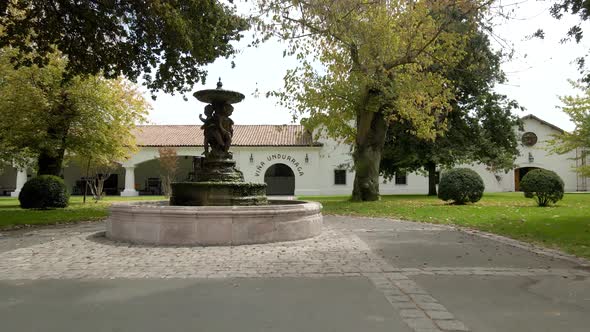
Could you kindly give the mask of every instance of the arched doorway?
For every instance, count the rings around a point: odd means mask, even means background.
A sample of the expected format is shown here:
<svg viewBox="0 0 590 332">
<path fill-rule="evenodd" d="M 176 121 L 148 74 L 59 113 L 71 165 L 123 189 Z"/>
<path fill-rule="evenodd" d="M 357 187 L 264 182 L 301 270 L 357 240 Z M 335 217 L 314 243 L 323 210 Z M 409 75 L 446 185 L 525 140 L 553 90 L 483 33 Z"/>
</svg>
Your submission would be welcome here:
<svg viewBox="0 0 590 332">
<path fill-rule="evenodd" d="M 295 187 L 295 178 L 294 173 L 290 167 L 282 163 L 278 163 L 273 165 L 267 169 L 264 176 L 264 180 L 267 185 L 267 195 L 294 195 Z"/>
<path fill-rule="evenodd" d="M 521 167 L 523 168 L 518 168 L 514 170 L 515 190 L 516 191 L 520 191 L 520 183 L 523 177 L 530 171 L 536 169 L 540 169 L 537 167 Z"/>
</svg>

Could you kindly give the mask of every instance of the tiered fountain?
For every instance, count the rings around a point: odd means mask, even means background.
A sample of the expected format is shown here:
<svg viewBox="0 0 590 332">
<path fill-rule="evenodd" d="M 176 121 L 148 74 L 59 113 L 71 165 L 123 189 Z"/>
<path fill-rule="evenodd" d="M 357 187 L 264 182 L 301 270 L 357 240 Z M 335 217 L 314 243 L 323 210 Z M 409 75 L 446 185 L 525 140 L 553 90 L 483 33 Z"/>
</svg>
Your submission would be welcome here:
<svg viewBox="0 0 590 332">
<path fill-rule="evenodd" d="M 197 91 L 194 95 L 198 100 L 208 104 L 204 109 L 205 117 L 199 116 L 203 123 L 205 157 L 195 169 L 195 181 L 173 183 L 170 201 L 150 202 L 130 202 L 113 204 L 110 216 L 106 223 L 106 236 L 110 239 L 135 243 L 163 245 L 232 245 L 262 243 L 295 240 L 312 237 L 320 234 L 322 226 L 321 204 L 315 202 L 266 200 L 266 184 L 244 182 L 244 176 L 236 167 L 230 149 L 233 133 L 233 122 L 230 118 L 233 111 L 232 105 L 243 100 L 244 94 L 222 89 L 221 80 L 215 89 Z"/>
<path fill-rule="evenodd" d="M 229 150 L 233 134 L 233 122 L 230 118 L 233 111 L 232 104 L 238 103 L 244 99 L 244 95 L 240 93 L 222 89 L 222 84 L 219 80 L 216 89 L 198 91 L 194 95 L 198 100 L 209 104 L 205 108 L 205 118 L 200 117 L 203 122 L 205 157 L 195 173 L 196 182 L 184 182 L 172 184 L 171 205 L 194 206 L 219 205 L 227 206 L 232 205 L 264 205 L 268 203 L 265 194 L 266 184 L 244 182 L 243 174 L 238 170 Z"/>
</svg>

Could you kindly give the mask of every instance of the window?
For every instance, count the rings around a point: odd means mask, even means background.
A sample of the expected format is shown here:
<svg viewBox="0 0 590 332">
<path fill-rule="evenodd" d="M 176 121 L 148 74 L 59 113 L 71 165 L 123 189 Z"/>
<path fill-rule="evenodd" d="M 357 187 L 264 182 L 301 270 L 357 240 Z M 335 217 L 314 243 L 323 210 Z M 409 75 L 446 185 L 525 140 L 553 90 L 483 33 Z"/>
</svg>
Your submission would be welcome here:
<svg viewBox="0 0 590 332">
<path fill-rule="evenodd" d="M 435 174 L 435 184 L 438 185 L 440 181 L 440 171 L 436 171 Z"/>
<path fill-rule="evenodd" d="M 536 134 L 532 132 L 527 132 L 523 134 L 521 140 L 523 145 L 529 147 L 530 147 L 536 144 L 538 139 Z"/>
<path fill-rule="evenodd" d="M 396 173 L 395 176 L 395 184 L 398 185 L 406 185 L 407 183 L 407 177 L 406 173 Z"/>
<path fill-rule="evenodd" d="M 334 170 L 334 184 L 337 185 L 346 185 L 346 170 Z"/>
</svg>

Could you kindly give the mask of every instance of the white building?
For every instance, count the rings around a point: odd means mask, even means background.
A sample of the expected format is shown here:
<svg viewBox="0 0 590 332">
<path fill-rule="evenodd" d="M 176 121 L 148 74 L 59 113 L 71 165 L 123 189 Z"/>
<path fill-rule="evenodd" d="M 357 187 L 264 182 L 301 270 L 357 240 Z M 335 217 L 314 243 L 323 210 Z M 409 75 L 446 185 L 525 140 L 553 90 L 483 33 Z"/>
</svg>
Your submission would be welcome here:
<svg viewBox="0 0 590 332">
<path fill-rule="evenodd" d="M 311 135 L 298 125 L 235 125 L 233 142 L 231 150 L 239 168 L 243 173 L 246 181 L 268 183 L 268 195 L 350 195 L 355 174 L 345 168 L 351 164 L 350 147 L 328 139 L 313 142 Z M 159 147 L 174 147 L 179 157 L 179 167 L 177 181 L 184 181 L 192 177 L 193 161 L 203 155 L 203 136 L 199 125 L 164 125 L 160 126 L 141 126 L 137 133 L 137 142 L 141 149 L 128 160 L 122 163 L 122 167 L 106 181 L 105 193 L 132 196 L 143 194 L 160 194 Z M 588 191 L 586 178 L 581 178 L 574 172 L 576 151 L 563 155 L 549 154 L 546 150 L 546 141 L 563 130 L 532 115 L 523 117 L 524 131 L 517 133 L 521 139 L 520 154 L 516 161 L 517 168 L 507 173 L 490 173 L 483 165 L 465 165 L 477 171 L 484 180 L 487 192 L 518 191 L 519 181 L 530 169 L 541 168 L 553 170 L 564 179 L 566 191 Z M 398 174 L 392 181 L 381 181 L 380 194 L 426 194 L 428 182 L 423 174 Z M 31 172 L 22 170 L 8 169 L 0 177 L 0 194 L 17 196 L 20 189 Z M 83 172 L 77 165 L 71 164 L 64 167 L 63 178 L 73 194 L 81 194 L 83 186 Z"/>
</svg>

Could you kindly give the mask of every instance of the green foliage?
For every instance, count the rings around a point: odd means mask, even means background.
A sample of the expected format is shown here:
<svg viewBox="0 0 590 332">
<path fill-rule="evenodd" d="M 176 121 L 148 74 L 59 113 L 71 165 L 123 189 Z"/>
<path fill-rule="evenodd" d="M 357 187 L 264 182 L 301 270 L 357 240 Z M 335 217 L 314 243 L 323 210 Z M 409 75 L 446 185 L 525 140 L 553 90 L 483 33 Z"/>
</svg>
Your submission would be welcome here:
<svg viewBox="0 0 590 332">
<path fill-rule="evenodd" d="M 563 198 L 564 192 L 564 182 L 555 172 L 543 169 L 536 169 L 527 173 L 522 179 L 520 183 L 520 188 L 524 193 L 525 197 L 530 198 L 534 198 L 538 205 L 539 206 L 544 207 L 549 205 L 549 203 L 555 203 Z"/>
<path fill-rule="evenodd" d="M 282 105 L 294 111 L 295 115 L 308 115 L 305 126 L 319 129 L 317 134 L 325 134 L 353 145 L 354 149 L 355 177 L 353 195 L 354 200 L 374 200 L 379 198 L 379 163 L 388 125 L 402 119 L 411 124 L 417 137 L 431 140 L 445 128 L 445 121 L 438 122 L 451 108 L 453 96 L 453 84 L 440 72 L 428 70 L 432 66 L 455 67 L 465 55 L 465 46 L 471 34 L 478 30 L 479 20 L 487 12 L 489 3 L 485 1 L 426 1 L 404 0 L 378 1 L 348 0 L 314 0 L 310 1 L 262 0 L 258 2 L 262 17 L 267 17 L 271 22 L 260 23 L 264 33 L 277 35 L 289 41 L 285 55 L 293 55 L 302 62 L 298 67 L 286 73 L 284 90 L 269 93 L 277 97 Z M 457 21 L 457 15 L 469 22 L 462 31 L 453 31 L 447 27 Z"/>
<path fill-rule="evenodd" d="M 518 151 L 518 142 L 514 128 L 519 125 L 519 118 L 512 114 L 512 110 L 519 108 L 516 102 L 494 92 L 494 84 L 504 82 L 504 74 L 500 67 L 502 53 L 493 51 L 488 37 L 482 31 L 471 36 L 466 47 L 467 54 L 459 66 L 447 67 L 432 66 L 430 70 L 442 73 L 454 84 L 455 101 L 452 105 L 452 111 L 445 115 L 446 130 L 437 134 L 434 140 L 420 139 L 415 133 L 415 129 L 408 121 L 398 121 L 390 126 L 387 137 L 380 168 L 383 176 L 392 177 L 397 172 L 404 171 L 409 172 L 433 169 L 437 167 L 451 168 L 457 164 L 469 162 L 479 162 L 488 166 L 492 171 L 511 169 Z M 462 26 L 458 23 L 451 28 L 460 30 Z"/>
<path fill-rule="evenodd" d="M 335 0 L 309 1 L 259 0 L 260 11 L 272 18 L 271 22 L 263 26 L 266 32 L 281 36 L 289 42 L 289 47 L 285 54 L 296 56 L 301 62 L 300 66 L 288 72 L 284 78 L 286 88 L 269 94 L 279 97 L 281 103 L 298 114 L 311 115 L 306 123 L 310 126 L 324 125 L 330 135 L 353 143 L 357 129 L 351 128 L 350 121 L 355 120 L 360 113 L 383 112 L 389 121 L 405 119 L 415 125 L 417 135 L 423 138 L 433 138 L 437 129 L 435 125 L 438 115 L 451 108 L 452 88 L 445 76 L 425 69 L 431 66 L 454 66 L 460 62 L 465 54 L 464 48 L 469 36 L 475 29 L 475 24 L 459 32 L 446 29 L 454 20 L 451 16 L 476 17 L 486 11 L 487 6 L 479 1 L 443 2 L 404 0 L 370 2 L 358 0 L 347 1 Z"/>
<path fill-rule="evenodd" d="M 68 207 L 69 198 L 69 194 L 62 178 L 50 175 L 42 175 L 31 179 L 25 183 L 19 195 L 20 206 L 24 209 L 40 209 L 63 208 Z"/>
<path fill-rule="evenodd" d="M 466 202 L 470 202 L 474 203 L 480 200 L 483 194 L 485 187 L 482 178 L 473 170 L 466 168 L 455 168 L 443 173 L 440 180 L 438 197 L 446 202 L 450 200 L 457 204 L 465 204 Z"/>
<path fill-rule="evenodd" d="M 241 38 L 240 32 L 248 28 L 246 20 L 237 16 L 234 8 L 215 0 L 135 0 L 93 1 L 49 0 L 9 0 L 0 9 L 0 26 L 4 27 L 4 33 L 0 35 L 0 47 L 10 46 L 19 50 L 12 59 L 16 65 L 45 65 L 50 64 L 54 47 L 69 58 L 64 70 L 66 79 L 80 75 L 97 75 L 102 73 L 106 78 L 116 78 L 122 75 L 133 81 L 141 77 L 150 90 L 176 91 L 187 92 L 197 83 L 205 81 L 206 72 L 202 67 L 220 57 L 228 57 L 236 52 L 230 42 Z"/>
<path fill-rule="evenodd" d="M 5 48 L 0 50 L 0 117 L 0 159 L 11 164 L 15 159 L 21 163 L 39 156 L 39 173 L 44 174 L 59 174 L 65 153 L 71 156 L 92 157 L 93 160 L 102 162 L 125 159 L 135 147 L 133 131 L 135 124 L 143 121 L 148 105 L 136 88 L 128 82 L 121 79 L 108 80 L 100 76 L 75 77 L 66 82 L 62 80 L 67 60 L 58 53 L 50 53 L 50 62 L 43 67 L 35 66 L 14 68 L 9 59 L 17 53 L 15 49 Z"/>
<path fill-rule="evenodd" d="M 588 163 L 590 154 L 590 89 L 572 81 L 570 81 L 573 87 L 583 92 L 583 95 L 561 97 L 561 102 L 566 105 L 560 108 L 569 116 L 571 121 L 575 125 L 575 129 L 571 132 L 565 132 L 555 135 L 554 139 L 550 140 L 549 143 L 553 152 L 561 154 L 567 153 L 571 151 L 578 150 L 577 157 L 579 166 L 575 169 L 582 177 L 590 177 L 590 164 Z"/>
</svg>

